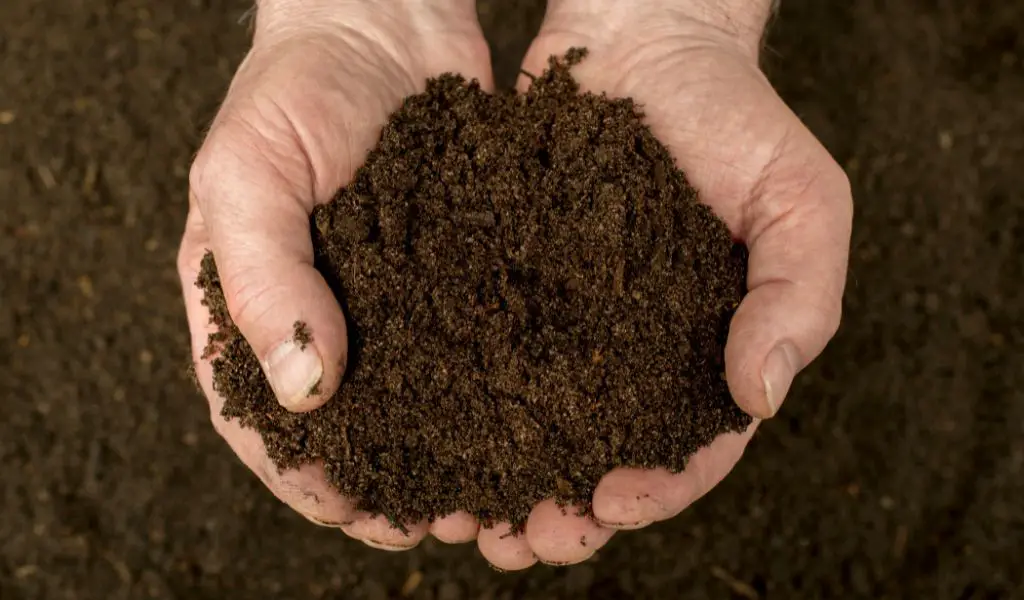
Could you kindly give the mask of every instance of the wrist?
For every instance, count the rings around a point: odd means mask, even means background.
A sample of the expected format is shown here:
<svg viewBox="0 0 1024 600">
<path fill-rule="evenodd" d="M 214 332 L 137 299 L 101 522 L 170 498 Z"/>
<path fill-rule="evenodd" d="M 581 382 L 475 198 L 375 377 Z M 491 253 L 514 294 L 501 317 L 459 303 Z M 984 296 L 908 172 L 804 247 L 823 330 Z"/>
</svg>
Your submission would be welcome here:
<svg viewBox="0 0 1024 600">
<path fill-rule="evenodd" d="M 594 37 L 602 36 L 609 40 L 624 32 L 641 31 L 645 34 L 671 27 L 685 34 L 709 38 L 717 42 L 730 43 L 755 56 L 759 52 L 765 28 L 772 13 L 777 7 L 779 0 L 649 0 L 642 2 L 624 2 L 620 0 L 548 0 L 548 17 L 554 15 L 564 22 L 576 21 L 597 24 L 602 28 Z"/>
</svg>

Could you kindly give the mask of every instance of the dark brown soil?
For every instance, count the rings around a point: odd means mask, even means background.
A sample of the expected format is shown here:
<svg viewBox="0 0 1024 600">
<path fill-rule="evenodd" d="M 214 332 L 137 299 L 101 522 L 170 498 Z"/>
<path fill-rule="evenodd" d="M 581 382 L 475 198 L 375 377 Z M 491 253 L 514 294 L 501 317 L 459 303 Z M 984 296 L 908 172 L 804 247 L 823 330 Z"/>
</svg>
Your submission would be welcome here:
<svg viewBox="0 0 1024 600">
<path fill-rule="evenodd" d="M 198 280 L 219 331 L 211 338 L 215 388 L 227 399 L 222 413 L 260 431 L 272 458 L 282 469 L 322 460 L 329 479 L 342 493 L 361 500 L 362 508 L 403 524 L 466 510 L 487 523 L 506 520 L 520 527 L 535 504 L 549 496 L 586 507 L 600 478 L 615 466 L 684 468 L 687 457 L 722 433 L 744 429 L 751 421 L 731 400 L 724 378 L 724 347 L 729 321 L 744 292 L 746 250 L 698 199 L 666 149 L 654 138 L 631 101 L 580 93 L 569 69 L 586 55 L 576 49 L 538 76 L 526 94 L 488 94 L 455 74 L 429 81 L 424 93 L 408 98 L 391 119 L 353 183 L 313 213 L 311 226 L 317 265 L 344 306 L 349 320 L 350 360 L 341 389 L 321 410 L 291 415 L 278 405 L 256 357 L 229 317 L 211 254 Z M 297 322 L 295 338 L 309 341 L 310 332 Z"/>
<path fill-rule="evenodd" d="M 1024 7 L 1019 2 L 908 0 L 846 3 L 784 0 L 766 52 L 771 81 L 850 173 L 857 205 L 844 326 L 825 354 L 798 381 L 779 418 L 762 424 L 740 465 L 710 495 L 670 522 L 618 535 L 591 562 L 572 568 L 537 567 L 523 574 L 495 574 L 471 546 L 446 546 L 428 539 L 412 553 L 386 554 L 309 523 L 270 496 L 210 427 L 208 406 L 183 373 L 188 340 L 174 260 L 187 208 L 187 167 L 249 41 L 239 19 L 252 3 L 221 0 L 52 2 L 2 0 L 0 12 L 0 124 L 0 178 L 0 598 L 22 600 L 293 598 L 375 600 L 407 597 L 423 600 L 490 599 L 877 599 L 998 600 L 1024 597 L 1020 550 L 1024 545 L 1024 199 Z M 515 77 L 519 56 L 544 10 L 540 0 L 481 0 L 483 18 L 505 86 Z"/>
</svg>

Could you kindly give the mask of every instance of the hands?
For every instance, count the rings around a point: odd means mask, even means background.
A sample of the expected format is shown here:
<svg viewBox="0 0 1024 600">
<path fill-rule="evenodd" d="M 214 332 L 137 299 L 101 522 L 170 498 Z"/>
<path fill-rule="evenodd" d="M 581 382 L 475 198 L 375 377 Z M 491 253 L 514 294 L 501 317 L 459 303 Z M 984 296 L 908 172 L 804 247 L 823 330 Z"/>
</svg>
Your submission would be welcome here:
<svg viewBox="0 0 1024 600">
<path fill-rule="evenodd" d="M 208 314 L 193 283 L 205 249 L 215 251 L 231 315 L 256 352 L 282 404 L 294 411 L 311 410 L 327 399 L 339 383 L 346 349 L 344 318 L 330 291 L 313 267 L 307 217 L 315 203 L 328 201 L 361 163 L 387 117 L 406 95 L 421 91 L 427 77 L 451 70 L 492 85 L 486 47 L 475 20 L 472 0 L 431 3 L 406 0 L 383 4 L 367 0 L 262 0 L 252 51 L 243 63 L 192 170 L 190 212 L 179 259 L 195 357 L 200 357 L 209 333 Z M 778 410 L 796 373 L 819 354 L 838 326 L 852 218 L 850 191 L 844 173 L 774 92 L 756 65 L 769 0 L 695 0 L 685 3 L 625 3 L 614 0 L 551 0 L 546 21 L 523 66 L 539 74 L 549 57 L 573 46 L 587 46 L 591 55 L 573 71 L 585 89 L 634 98 L 644 107 L 649 123 L 708 203 L 750 248 L 749 293 L 734 318 L 726 351 L 727 378 L 735 401 L 754 417 L 769 418 Z M 330 490 L 316 465 L 280 474 L 267 458 L 259 435 L 220 418 L 222 400 L 212 391 L 210 364 L 199 360 L 197 366 L 216 428 L 243 460 L 279 498 L 315 522 L 336 526 L 372 545 L 396 549 L 412 547 L 429 531 L 448 542 L 477 540 L 481 553 L 498 568 L 519 570 L 539 560 L 562 564 L 584 561 L 618 529 L 631 529 L 674 516 L 718 483 L 738 460 L 754 431 L 724 436 L 696 455 L 682 474 L 621 468 L 605 476 L 593 496 L 598 523 L 544 501 L 531 512 L 524 536 L 506 537 L 507 525 L 482 530 L 469 515 L 457 515 L 411 528 L 408 536 L 355 511 L 351 502 Z M 297 319 L 321 333 L 304 352 L 288 342 Z M 319 380 L 319 394 L 307 395 Z"/>
</svg>

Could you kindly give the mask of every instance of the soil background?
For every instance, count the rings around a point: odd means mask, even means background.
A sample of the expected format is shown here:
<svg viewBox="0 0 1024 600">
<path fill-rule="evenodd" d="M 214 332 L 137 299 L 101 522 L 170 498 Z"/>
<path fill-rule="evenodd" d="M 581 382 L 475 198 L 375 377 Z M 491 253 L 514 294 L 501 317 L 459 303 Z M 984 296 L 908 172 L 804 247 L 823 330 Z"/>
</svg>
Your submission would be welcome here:
<svg viewBox="0 0 1024 600">
<path fill-rule="evenodd" d="M 594 560 L 581 566 L 503 575 L 488 569 L 473 546 L 450 547 L 428 540 L 412 553 L 386 554 L 309 524 L 272 498 L 232 455 L 209 425 L 208 409 L 186 378 L 187 334 L 173 259 L 186 212 L 187 166 L 248 43 L 243 0 L 3 1 L 0 13 L 0 399 L 0 599 L 26 598 L 401 598 L 468 598 L 1024 598 L 1019 552 L 1024 545 L 1024 287 L 1024 4 L 991 1 L 902 0 L 838 3 L 786 0 L 770 37 L 765 61 L 773 83 L 849 172 L 858 204 L 844 325 L 825 355 L 800 380 L 780 417 L 764 425 L 730 478 L 676 520 L 617 536 Z M 481 17 L 492 40 L 498 79 L 508 85 L 544 9 L 541 1 L 480 0 Z"/>
</svg>

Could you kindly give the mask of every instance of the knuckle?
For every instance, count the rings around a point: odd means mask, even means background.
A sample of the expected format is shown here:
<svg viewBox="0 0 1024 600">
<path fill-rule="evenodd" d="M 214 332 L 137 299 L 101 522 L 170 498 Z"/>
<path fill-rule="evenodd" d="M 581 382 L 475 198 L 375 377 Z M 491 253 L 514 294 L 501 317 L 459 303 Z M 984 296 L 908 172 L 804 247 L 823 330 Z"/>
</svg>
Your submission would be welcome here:
<svg viewBox="0 0 1024 600">
<path fill-rule="evenodd" d="M 198 207 L 190 206 L 185 228 L 176 256 L 176 267 L 184 285 L 192 285 L 198 273 L 200 260 L 207 249 L 202 245 L 206 243 L 202 229 L 201 220 L 197 213 Z"/>
<path fill-rule="evenodd" d="M 826 152 L 824 161 L 820 171 L 820 179 L 832 188 L 838 191 L 849 191 L 850 187 L 850 181 L 845 171 L 833 157 Z"/>
<path fill-rule="evenodd" d="M 216 133 L 212 133 L 205 141 L 196 155 L 189 170 L 189 189 L 199 198 L 204 197 L 205 185 L 208 180 L 208 174 L 212 171 L 211 166 L 213 159 L 216 155 L 215 149 L 218 144 L 218 138 Z"/>
<path fill-rule="evenodd" d="M 853 203 L 852 185 L 849 177 L 845 171 L 835 160 L 830 158 L 829 161 L 829 166 L 825 168 L 822 178 L 826 190 L 830 190 L 828 196 L 832 198 L 834 202 L 838 204 L 845 218 L 852 219 Z"/>
<path fill-rule="evenodd" d="M 218 412 L 211 410 L 210 419 L 215 432 L 221 437 L 226 439 L 229 431 L 228 422 L 225 418 L 221 416 Z"/>
<path fill-rule="evenodd" d="M 244 163 L 243 157 L 239 156 L 238 149 L 245 142 L 235 139 L 239 136 L 232 136 L 230 131 L 226 132 L 220 127 L 215 126 L 195 157 L 189 171 L 189 187 L 199 201 L 205 200 L 210 196 L 211 188 L 219 181 L 228 176 Z"/>
<path fill-rule="evenodd" d="M 260 469 L 264 474 L 264 480 L 268 488 L 272 489 L 276 496 L 295 510 L 299 510 L 302 507 L 296 501 L 296 491 L 287 478 L 287 474 L 279 471 L 276 465 L 273 464 L 269 458 L 264 457 L 260 462 Z"/>
<path fill-rule="evenodd" d="M 273 288 L 267 286 L 265 276 L 261 277 L 255 269 L 243 268 L 226 271 L 220 274 L 228 308 L 233 320 L 243 329 L 247 329 L 263 321 L 274 305 L 274 293 Z"/>
<path fill-rule="evenodd" d="M 261 115 L 257 101 L 252 99 L 244 103 L 228 99 L 222 108 L 202 145 L 194 158 L 189 171 L 189 186 L 198 200 L 206 200 L 216 186 L 222 186 L 238 180 L 245 171 L 253 169 L 252 163 L 260 161 L 269 162 L 267 151 L 273 137 L 270 133 L 270 120 Z"/>
<path fill-rule="evenodd" d="M 259 459 L 255 461 L 255 465 L 252 470 L 257 474 L 264 484 L 274 495 L 287 504 L 292 505 L 291 498 L 282 484 L 282 475 L 278 468 L 264 453 Z"/>
<path fill-rule="evenodd" d="M 322 522 L 329 520 L 328 516 L 321 506 L 322 501 L 316 493 L 306 488 L 301 481 L 296 480 L 294 471 L 279 472 L 276 466 L 267 459 L 265 469 L 268 474 L 267 485 L 272 488 L 277 496 L 290 507 L 307 518 L 312 518 Z"/>
<path fill-rule="evenodd" d="M 835 336 L 840 327 L 842 319 L 842 304 L 841 299 L 838 299 L 833 302 L 832 308 L 826 312 L 825 321 L 824 325 L 829 339 Z"/>
<path fill-rule="evenodd" d="M 176 257 L 176 267 L 179 275 L 184 285 L 191 285 L 193 281 L 188 281 L 194 269 L 191 263 L 191 258 L 193 250 L 187 240 L 187 232 L 185 238 L 179 248 Z"/>
<path fill-rule="evenodd" d="M 841 323 L 842 310 L 841 299 L 829 298 L 822 303 L 817 311 L 814 311 L 815 317 L 809 324 L 814 328 L 810 331 L 820 332 L 825 344 L 826 342 L 834 337 L 838 331 Z"/>
</svg>

